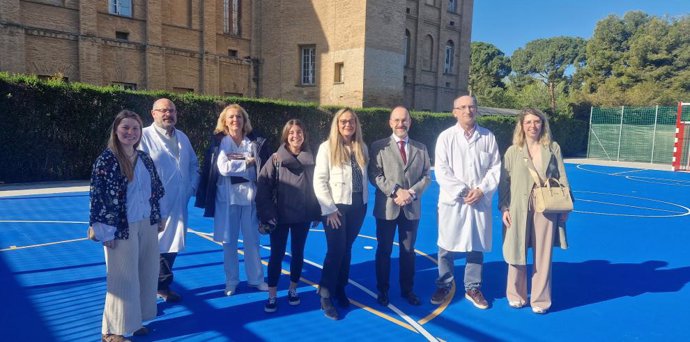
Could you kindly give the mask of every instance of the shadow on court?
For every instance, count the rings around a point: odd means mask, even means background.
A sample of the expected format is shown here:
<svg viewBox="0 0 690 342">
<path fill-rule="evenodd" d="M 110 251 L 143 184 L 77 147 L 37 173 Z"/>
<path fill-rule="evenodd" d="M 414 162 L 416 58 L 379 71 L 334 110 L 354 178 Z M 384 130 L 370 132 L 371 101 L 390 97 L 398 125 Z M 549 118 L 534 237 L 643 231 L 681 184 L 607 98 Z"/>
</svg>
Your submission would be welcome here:
<svg viewBox="0 0 690 342">
<path fill-rule="evenodd" d="M 17 283 L 17 277 L 11 270 L 6 263 L 5 259 L 0 254 L 0 279 L 2 279 L 2 302 L 0 305 L 0 336 L 5 340 L 40 341 L 52 336 L 42 317 L 32 303 L 26 290 Z"/>
<path fill-rule="evenodd" d="M 677 292 L 690 282 L 690 267 L 685 267 L 665 269 L 668 263 L 664 261 L 654 260 L 637 263 L 614 263 L 604 260 L 592 260 L 579 263 L 555 262 L 553 266 L 553 306 L 551 311 L 559 311 L 602 302 L 622 297 L 633 297 L 648 293 L 664 293 Z"/>
</svg>

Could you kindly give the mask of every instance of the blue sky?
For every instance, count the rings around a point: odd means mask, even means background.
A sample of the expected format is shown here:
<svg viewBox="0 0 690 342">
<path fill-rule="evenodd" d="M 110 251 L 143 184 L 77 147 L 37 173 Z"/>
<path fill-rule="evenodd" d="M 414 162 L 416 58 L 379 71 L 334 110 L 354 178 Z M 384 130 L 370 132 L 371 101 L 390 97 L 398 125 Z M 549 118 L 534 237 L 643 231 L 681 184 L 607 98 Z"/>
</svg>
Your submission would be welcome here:
<svg viewBox="0 0 690 342">
<path fill-rule="evenodd" d="M 513 51 L 524 46 L 528 42 L 536 39 L 560 36 L 575 36 L 587 39 L 591 37 L 597 22 L 611 14 L 622 17 L 627 11 L 640 10 L 654 16 L 668 16 L 675 17 L 690 14 L 690 0 L 530 0 L 474 0 L 472 40 L 492 43 L 507 55 L 512 55 Z"/>
</svg>

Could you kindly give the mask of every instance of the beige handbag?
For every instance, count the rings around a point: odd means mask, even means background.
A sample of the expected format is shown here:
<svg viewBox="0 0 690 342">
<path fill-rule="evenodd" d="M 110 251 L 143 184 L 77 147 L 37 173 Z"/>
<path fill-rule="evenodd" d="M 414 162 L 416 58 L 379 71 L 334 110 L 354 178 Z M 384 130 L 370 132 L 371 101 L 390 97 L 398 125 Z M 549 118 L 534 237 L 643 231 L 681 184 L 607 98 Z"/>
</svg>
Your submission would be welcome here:
<svg viewBox="0 0 690 342">
<path fill-rule="evenodd" d="M 573 211 L 573 202 L 570 193 L 570 187 L 563 185 L 557 178 L 548 178 L 543 182 L 542 182 L 531 161 L 529 161 L 528 168 L 535 182 L 535 186 L 533 192 L 535 199 L 535 206 L 534 211 L 542 213 L 567 213 Z"/>
</svg>

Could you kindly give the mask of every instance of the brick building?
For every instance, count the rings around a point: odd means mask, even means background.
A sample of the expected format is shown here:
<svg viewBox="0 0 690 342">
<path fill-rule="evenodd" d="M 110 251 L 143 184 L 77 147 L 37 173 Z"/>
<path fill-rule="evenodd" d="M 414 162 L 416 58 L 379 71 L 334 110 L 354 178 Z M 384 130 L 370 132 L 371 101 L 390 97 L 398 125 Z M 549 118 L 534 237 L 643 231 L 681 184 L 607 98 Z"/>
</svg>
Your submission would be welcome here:
<svg viewBox="0 0 690 342">
<path fill-rule="evenodd" d="M 68 80 L 138 89 L 161 89 L 180 92 L 278 98 L 358 107 L 367 106 L 389 106 L 402 103 L 412 108 L 427 110 L 449 110 L 453 97 L 467 90 L 473 0 L 407 0 L 404 7 L 399 0 L 138 0 L 0 0 L 0 71 L 35 74 L 45 78 L 59 74 Z"/>
</svg>

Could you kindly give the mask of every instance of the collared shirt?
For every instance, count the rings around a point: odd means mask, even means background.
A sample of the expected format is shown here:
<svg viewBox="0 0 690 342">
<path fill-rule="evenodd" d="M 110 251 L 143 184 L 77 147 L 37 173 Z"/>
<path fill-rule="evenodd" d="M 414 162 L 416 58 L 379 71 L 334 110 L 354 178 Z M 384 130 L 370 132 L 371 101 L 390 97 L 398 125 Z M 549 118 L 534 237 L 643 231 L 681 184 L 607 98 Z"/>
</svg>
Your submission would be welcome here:
<svg viewBox="0 0 690 342">
<path fill-rule="evenodd" d="M 177 136 L 175 135 L 176 129 L 172 128 L 172 132 L 169 136 L 168 131 L 154 123 L 153 126 L 155 130 L 161 138 L 167 148 L 175 157 L 179 157 L 179 148 Z"/>
<path fill-rule="evenodd" d="M 397 136 L 394 134 L 392 134 L 392 136 L 395 141 L 398 148 L 399 150 L 400 146 L 400 141 L 404 141 L 405 143 L 405 152 L 408 157 L 409 155 L 409 135 L 402 139 Z"/>
<path fill-rule="evenodd" d="M 137 160 L 134 169 L 134 177 L 132 181 L 128 182 L 127 187 L 127 197 L 126 201 L 127 211 L 127 218 L 128 222 L 136 222 L 148 218 L 151 212 L 151 207 L 149 200 L 151 197 L 151 177 L 148 170 L 144 166 L 142 160 Z"/>
<path fill-rule="evenodd" d="M 475 124 L 471 129 L 467 130 L 466 130 L 461 126 L 462 129 L 464 133 L 464 136 L 466 140 L 470 140 L 470 139 L 473 135 L 476 130 L 477 124 L 476 126 L 476 122 Z"/>
</svg>

